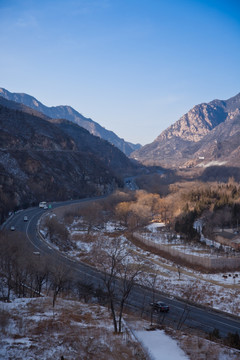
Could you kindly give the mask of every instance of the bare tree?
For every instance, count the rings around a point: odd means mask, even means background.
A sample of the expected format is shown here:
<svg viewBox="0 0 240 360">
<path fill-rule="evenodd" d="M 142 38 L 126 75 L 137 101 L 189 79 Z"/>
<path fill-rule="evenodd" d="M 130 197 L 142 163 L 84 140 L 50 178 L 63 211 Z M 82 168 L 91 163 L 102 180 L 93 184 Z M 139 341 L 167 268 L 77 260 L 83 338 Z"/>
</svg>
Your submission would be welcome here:
<svg viewBox="0 0 240 360">
<path fill-rule="evenodd" d="M 89 235 L 94 226 L 98 226 L 103 223 L 104 218 L 103 217 L 103 210 L 101 204 L 98 202 L 93 202 L 87 205 L 81 210 L 81 214 L 86 222 L 87 224 L 87 231 Z"/>
<path fill-rule="evenodd" d="M 86 302 L 84 303 L 88 303 L 88 302 L 94 294 L 94 286 L 91 282 L 86 279 L 85 281 L 79 280 L 77 281 L 75 285 L 76 285 L 77 292 L 79 300 L 83 299 Z"/>
<path fill-rule="evenodd" d="M 186 286 L 186 287 L 184 295 L 186 302 L 184 306 L 183 310 L 179 318 L 178 324 L 177 325 L 177 329 L 180 330 L 189 316 L 190 310 L 189 302 L 194 301 L 196 298 L 197 291 L 196 290 L 196 283 L 194 282 L 191 283 Z"/>
<path fill-rule="evenodd" d="M 34 292 L 36 296 L 41 296 L 43 286 L 48 283 L 47 282 L 49 277 L 50 269 L 49 263 L 49 259 L 45 257 L 41 258 L 40 254 L 38 255 L 33 255 L 34 257 L 31 262 L 31 267 L 32 287 Z M 36 256 L 38 257 L 36 260 Z"/>
<path fill-rule="evenodd" d="M 63 265 L 65 264 L 53 264 L 51 269 L 50 276 L 51 283 L 53 292 L 53 308 L 55 305 L 57 297 L 61 291 L 62 292 L 65 289 L 67 285 L 70 281 L 70 271 L 69 267 L 65 266 Z"/>
<path fill-rule="evenodd" d="M 181 273 L 181 268 L 180 264 L 177 265 L 177 270 L 179 279 L 180 281 Z"/>
<path fill-rule="evenodd" d="M 0 266 L 1 272 L 6 279 L 7 291 L 7 300 L 11 299 L 10 298 L 11 290 L 14 290 L 17 296 L 24 296 L 25 294 L 26 284 L 28 276 L 28 261 L 29 249 L 26 248 L 24 240 L 22 234 L 18 233 L 11 234 L 6 231 L 1 233 L 0 238 Z"/>
<path fill-rule="evenodd" d="M 114 331 L 119 334 L 122 330 L 122 318 L 124 307 L 138 276 L 142 273 L 142 268 L 141 261 L 137 260 L 133 262 L 130 261 L 126 247 L 122 245 L 119 239 L 113 239 L 108 246 L 107 251 L 102 251 L 98 258 L 98 262 L 101 266 L 102 270 L 104 270 L 103 281 L 105 286 L 110 307 L 113 320 Z"/>
<path fill-rule="evenodd" d="M 48 217 L 45 222 L 50 240 L 58 246 L 63 250 L 69 250 L 70 247 L 71 249 L 71 242 L 69 238 L 69 233 L 64 223 L 58 221 L 57 217 Z"/>
<path fill-rule="evenodd" d="M 150 288 L 152 292 L 152 303 L 156 302 L 155 301 L 156 290 L 157 278 L 157 274 L 155 273 L 151 273 L 147 281 L 147 284 Z M 153 307 L 151 307 L 151 326 L 153 322 Z"/>
<path fill-rule="evenodd" d="M 129 217 L 131 214 L 130 206 L 130 202 L 124 201 L 125 202 L 121 202 L 116 206 L 115 213 L 116 219 L 119 219 L 122 225 L 124 225 L 126 228 L 128 225 L 128 221 Z"/>
</svg>

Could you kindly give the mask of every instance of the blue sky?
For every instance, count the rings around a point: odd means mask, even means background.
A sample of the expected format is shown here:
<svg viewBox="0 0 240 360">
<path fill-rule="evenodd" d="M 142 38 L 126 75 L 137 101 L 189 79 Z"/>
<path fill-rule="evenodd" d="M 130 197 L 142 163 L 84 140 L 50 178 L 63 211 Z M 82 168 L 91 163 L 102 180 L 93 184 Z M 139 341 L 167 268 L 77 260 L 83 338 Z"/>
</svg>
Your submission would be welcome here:
<svg viewBox="0 0 240 360">
<path fill-rule="evenodd" d="M 70 105 L 87 117 L 91 118 L 124 139 L 136 143 L 146 144 L 151 142 L 166 128 L 197 104 L 215 99 L 226 99 L 240 93 L 240 2 L 232 0 L 112 0 L 0 0 L 0 69 L 1 81 L 0 86 L 12 92 L 22 92 L 30 94 L 48 106 Z"/>
</svg>

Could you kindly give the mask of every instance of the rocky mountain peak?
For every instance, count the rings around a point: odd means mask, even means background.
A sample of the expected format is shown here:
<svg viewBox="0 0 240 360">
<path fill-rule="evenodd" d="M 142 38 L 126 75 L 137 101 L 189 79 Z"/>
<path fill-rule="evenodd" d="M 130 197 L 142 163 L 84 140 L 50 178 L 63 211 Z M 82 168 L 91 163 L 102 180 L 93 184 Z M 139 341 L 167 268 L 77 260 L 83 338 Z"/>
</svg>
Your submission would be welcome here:
<svg viewBox="0 0 240 360">
<path fill-rule="evenodd" d="M 168 128 L 161 134 L 159 136 L 155 141 L 160 141 L 164 139 L 170 139 L 173 137 L 178 137 L 183 140 L 197 142 L 202 139 L 205 135 L 215 127 L 225 120 L 228 114 L 225 110 L 224 106 L 204 103 L 199 105 L 194 106 L 189 112 L 184 115 L 175 123 Z"/>
<path fill-rule="evenodd" d="M 234 150 L 240 144 L 240 140 L 236 141 L 239 137 L 240 133 L 240 124 L 239 120 L 240 104 L 240 93 L 235 96 L 227 100 L 214 100 L 208 103 L 204 103 L 194 106 L 192 109 L 164 131 L 150 144 L 144 146 L 139 150 L 134 152 L 131 156 L 145 163 L 153 163 L 164 166 L 178 166 L 187 163 L 196 163 L 196 159 L 208 158 L 212 160 L 216 158 L 223 158 L 227 156 L 230 158 L 230 152 Z M 223 138 L 225 142 L 232 141 L 232 146 L 221 145 Z M 228 148 L 228 154 L 226 150 L 222 150 Z M 216 143 L 218 149 L 216 152 Z"/>
</svg>

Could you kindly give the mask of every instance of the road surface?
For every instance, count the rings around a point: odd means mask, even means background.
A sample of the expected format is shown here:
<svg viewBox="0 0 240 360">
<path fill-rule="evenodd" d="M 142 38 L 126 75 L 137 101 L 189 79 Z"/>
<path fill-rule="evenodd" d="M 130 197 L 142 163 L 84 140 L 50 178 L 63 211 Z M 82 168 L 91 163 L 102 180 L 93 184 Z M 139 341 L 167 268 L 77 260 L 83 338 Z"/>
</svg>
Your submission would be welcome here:
<svg viewBox="0 0 240 360">
<path fill-rule="evenodd" d="M 221 312 L 215 311 L 209 308 L 190 305 L 181 300 L 164 296 L 161 293 L 155 292 L 155 299 L 165 302 L 169 305 L 170 309 L 169 313 L 165 314 L 162 313 L 158 314 L 154 313 L 154 320 L 171 325 L 177 328 L 181 321 L 185 319 L 183 326 L 201 330 L 208 333 L 217 328 L 221 336 L 226 337 L 229 332 L 234 333 L 238 332 L 240 336 L 240 318 L 231 316 Z M 15 226 L 16 230 L 14 230 L 26 233 L 27 241 L 32 248 L 33 252 L 39 252 L 41 256 L 49 256 L 69 267 L 74 277 L 93 284 L 95 288 L 103 286 L 103 274 L 94 268 L 83 263 L 77 262 L 63 255 L 41 239 L 38 234 L 37 227 L 39 219 L 46 211 L 40 208 L 36 207 L 20 211 L 13 215 L 2 225 L 2 229 L 10 229 L 11 226 Z M 127 301 L 127 306 L 138 314 L 141 313 L 150 317 L 151 309 L 149 305 L 152 300 L 152 290 L 135 285 Z M 69 201 L 61 203 L 52 203 L 52 209 L 60 206 L 64 206 L 73 203 L 90 201 L 93 199 L 85 199 L 76 201 Z M 24 222 L 24 216 L 28 216 L 28 221 Z"/>
</svg>

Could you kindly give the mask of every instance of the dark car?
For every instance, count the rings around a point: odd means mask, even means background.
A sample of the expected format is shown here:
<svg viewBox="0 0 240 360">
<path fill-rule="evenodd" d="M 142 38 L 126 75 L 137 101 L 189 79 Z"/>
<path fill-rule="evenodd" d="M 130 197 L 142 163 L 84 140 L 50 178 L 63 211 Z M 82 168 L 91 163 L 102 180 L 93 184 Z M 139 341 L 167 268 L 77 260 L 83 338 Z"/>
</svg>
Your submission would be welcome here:
<svg viewBox="0 0 240 360">
<path fill-rule="evenodd" d="M 169 306 L 166 304 L 162 302 L 158 301 L 156 302 L 150 303 L 151 307 L 152 307 L 153 311 L 160 312 L 169 312 Z"/>
</svg>

